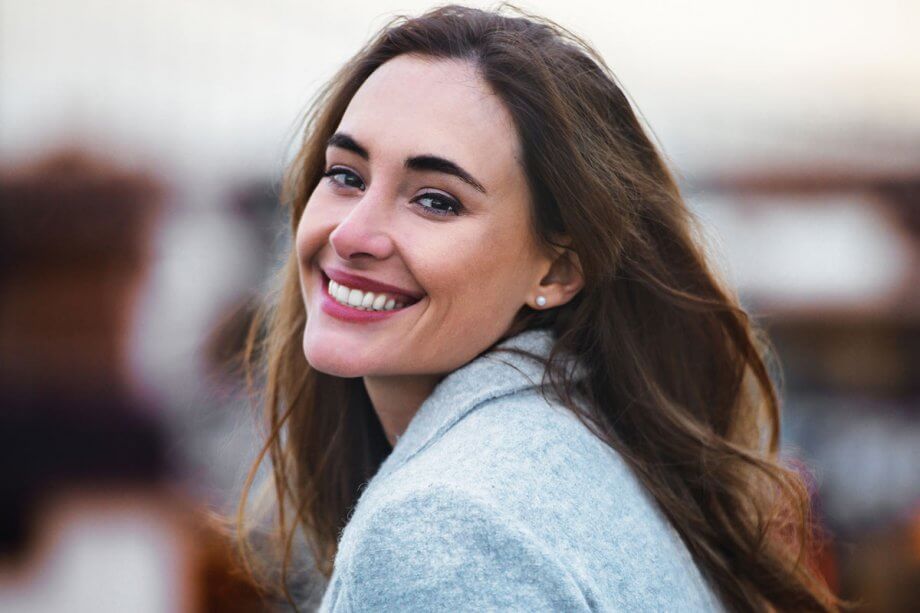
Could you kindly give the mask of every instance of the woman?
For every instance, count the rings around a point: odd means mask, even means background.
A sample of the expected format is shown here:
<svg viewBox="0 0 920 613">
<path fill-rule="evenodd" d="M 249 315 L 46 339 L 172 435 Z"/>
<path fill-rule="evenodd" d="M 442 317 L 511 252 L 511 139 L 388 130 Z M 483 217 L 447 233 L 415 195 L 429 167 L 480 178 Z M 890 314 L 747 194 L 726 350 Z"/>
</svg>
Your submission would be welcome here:
<svg viewBox="0 0 920 613">
<path fill-rule="evenodd" d="M 837 603 L 808 565 L 807 495 L 794 473 L 777 463 L 779 405 L 751 322 L 707 265 L 679 190 L 606 65 L 587 45 L 554 23 L 449 5 L 385 28 L 334 78 L 316 102 L 283 194 L 296 235 L 268 320 L 255 324 L 248 353 L 263 357 L 269 436 L 263 455 L 270 455 L 279 534 L 287 541 L 281 574 L 287 574 L 295 525 L 306 535 L 319 570 L 330 579 L 321 610 L 830 610 Z M 258 332 L 265 329 L 261 353 L 253 351 Z"/>
</svg>

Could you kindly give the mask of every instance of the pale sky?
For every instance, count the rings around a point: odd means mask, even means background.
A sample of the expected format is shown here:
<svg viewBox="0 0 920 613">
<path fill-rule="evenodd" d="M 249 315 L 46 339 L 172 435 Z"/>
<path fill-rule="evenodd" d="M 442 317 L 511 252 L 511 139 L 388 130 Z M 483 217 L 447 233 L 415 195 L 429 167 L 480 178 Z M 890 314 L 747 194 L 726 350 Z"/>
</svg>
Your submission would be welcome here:
<svg viewBox="0 0 920 613">
<path fill-rule="evenodd" d="M 434 3 L 371 1 L 312 2 L 288 0 L 119 0 L 0 0 L 0 156 L 8 161 L 30 156 L 63 139 L 82 141 L 151 162 L 175 177 L 254 177 L 277 174 L 286 157 L 295 122 L 313 92 L 394 13 L 417 14 Z M 679 171 L 704 173 L 764 161 L 842 159 L 887 166 L 915 165 L 920 151 L 920 1 L 775 0 L 768 3 L 730 0 L 633 2 L 525 1 L 520 6 L 558 21 L 598 46 Z"/>
</svg>

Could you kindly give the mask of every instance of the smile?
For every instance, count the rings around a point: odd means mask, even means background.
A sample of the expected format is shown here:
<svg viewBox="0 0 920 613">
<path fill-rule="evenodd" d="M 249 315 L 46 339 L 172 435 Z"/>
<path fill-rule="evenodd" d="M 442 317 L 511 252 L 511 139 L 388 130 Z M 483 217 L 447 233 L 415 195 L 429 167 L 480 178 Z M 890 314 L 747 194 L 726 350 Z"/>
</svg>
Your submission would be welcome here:
<svg viewBox="0 0 920 613">
<path fill-rule="evenodd" d="M 331 271 L 332 275 L 338 277 L 338 281 L 331 279 L 324 270 L 320 270 L 320 285 L 322 292 L 321 310 L 327 314 L 337 319 L 353 323 L 371 322 L 389 318 L 406 310 L 421 300 L 421 295 L 412 295 L 398 288 L 352 275 L 341 271 Z M 353 285 L 364 286 L 359 288 Z"/>
<path fill-rule="evenodd" d="M 345 305 L 361 310 L 387 311 L 402 308 L 405 306 L 402 302 L 396 300 L 396 298 L 384 293 L 377 293 L 351 288 L 337 283 L 330 279 L 328 283 L 328 293 L 332 297 L 339 303 Z"/>
</svg>

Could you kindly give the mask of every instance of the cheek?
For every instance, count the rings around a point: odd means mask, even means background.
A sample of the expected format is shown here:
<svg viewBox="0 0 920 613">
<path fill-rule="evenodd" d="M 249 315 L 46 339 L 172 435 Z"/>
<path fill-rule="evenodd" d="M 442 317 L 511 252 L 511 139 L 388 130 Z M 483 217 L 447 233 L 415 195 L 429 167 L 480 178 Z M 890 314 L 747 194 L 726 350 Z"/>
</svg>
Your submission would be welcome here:
<svg viewBox="0 0 920 613">
<path fill-rule="evenodd" d="M 505 325 L 523 304 L 527 276 L 523 240 L 514 233 L 496 232 L 490 230 L 471 232 L 432 243 L 426 258 L 419 258 L 419 276 L 424 278 L 426 288 L 441 317 L 455 321 L 466 321 L 478 326 Z"/>
<path fill-rule="evenodd" d="M 334 221 L 327 219 L 320 202 L 315 202 L 313 197 L 308 202 L 302 214 L 296 230 L 295 239 L 295 248 L 302 267 L 311 260 L 327 241 L 329 233 L 335 228 Z"/>
</svg>

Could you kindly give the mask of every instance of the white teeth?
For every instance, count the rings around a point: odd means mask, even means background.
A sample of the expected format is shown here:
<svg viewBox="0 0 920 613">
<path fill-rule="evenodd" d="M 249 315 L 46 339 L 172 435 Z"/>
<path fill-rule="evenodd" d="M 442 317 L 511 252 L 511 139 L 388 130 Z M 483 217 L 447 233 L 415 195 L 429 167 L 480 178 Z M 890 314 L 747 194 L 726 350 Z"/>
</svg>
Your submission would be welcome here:
<svg viewBox="0 0 920 613">
<path fill-rule="evenodd" d="M 405 306 L 404 302 L 398 302 L 393 298 L 383 293 L 366 292 L 359 290 L 346 287 L 330 279 L 328 285 L 328 293 L 338 302 L 360 310 L 374 310 L 378 311 L 387 310 L 394 310 Z"/>
<path fill-rule="evenodd" d="M 360 306 L 363 298 L 363 293 L 359 290 L 355 289 L 351 289 L 349 294 L 347 300 L 348 305 L 353 306 Z"/>
</svg>

